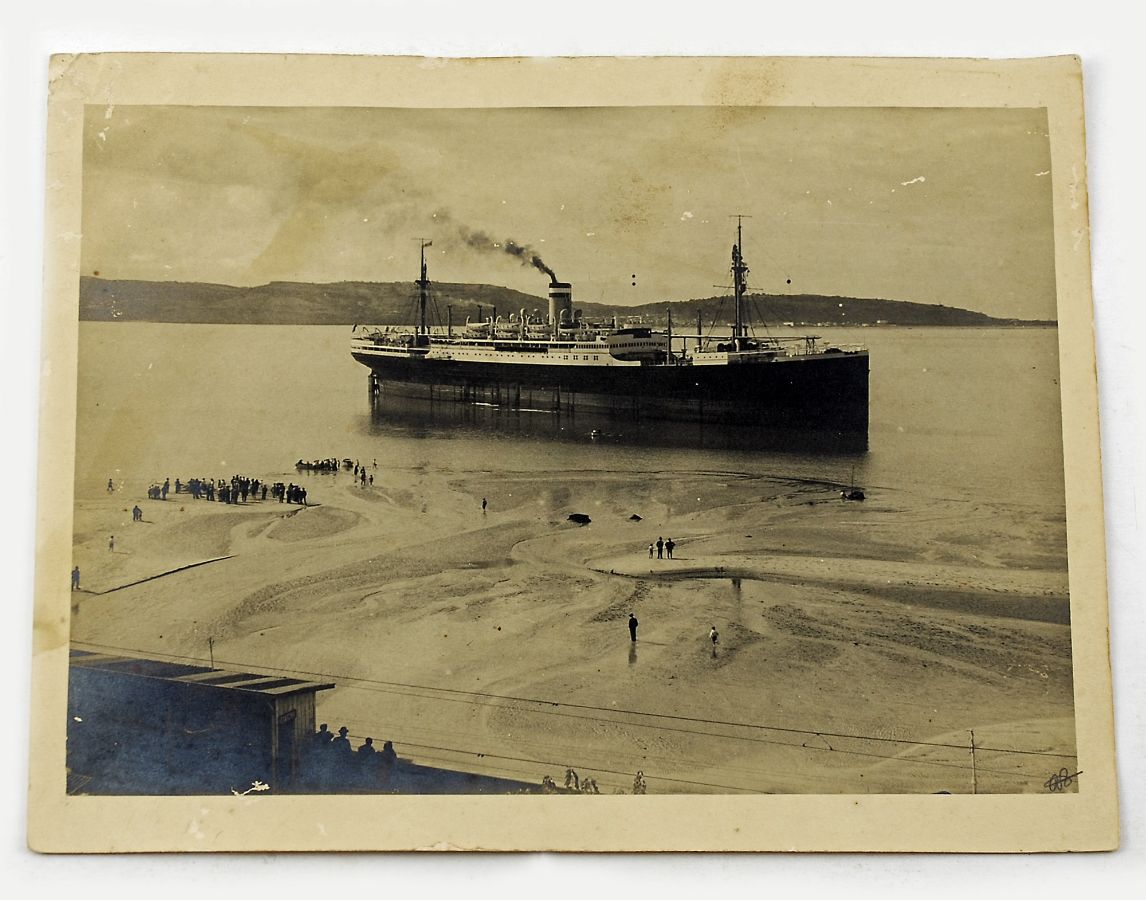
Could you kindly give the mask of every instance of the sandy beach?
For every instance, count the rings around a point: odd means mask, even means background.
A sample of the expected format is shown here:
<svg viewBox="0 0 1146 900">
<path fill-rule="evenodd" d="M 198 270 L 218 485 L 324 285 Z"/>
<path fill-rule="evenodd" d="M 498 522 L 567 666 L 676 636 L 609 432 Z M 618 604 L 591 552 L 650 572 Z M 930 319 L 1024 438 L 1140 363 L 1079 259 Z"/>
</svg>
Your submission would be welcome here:
<svg viewBox="0 0 1146 900">
<path fill-rule="evenodd" d="M 627 474 L 593 471 L 548 473 L 382 466 L 372 486 L 356 486 L 349 474 L 247 473 L 306 485 L 313 506 L 267 502 L 227 505 L 175 494 L 155 502 L 128 476 L 114 495 L 83 494 L 76 507 L 74 562 L 82 569 L 81 590 L 73 593 L 72 636 L 78 646 L 114 647 L 135 653 L 208 660 L 210 637 L 218 667 L 320 674 L 339 685 L 319 698 L 319 721 L 348 726 L 354 739 L 392 740 L 401 757 L 536 783 L 571 766 L 609 792 L 631 789 L 634 772 L 643 771 L 650 793 L 1041 791 L 1048 776 L 1074 761 L 1073 691 L 1063 516 L 1012 505 L 929 499 L 871 489 L 865 502 L 843 502 L 835 484 L 704 471 Z M 649 559 L 648 545 L 660 536 L 676 541 L 674 560 Z M 625 626 L 631 612 L 640 622 L 635 644 Z M 145 521 L 132 523 L 131 507 L 139 502 Z M 592 518 L 584 527 L 568 520 L 573 512 Z M 713 625 L 721 635 L 715 653 L 708 636 Z"/>
</svg>

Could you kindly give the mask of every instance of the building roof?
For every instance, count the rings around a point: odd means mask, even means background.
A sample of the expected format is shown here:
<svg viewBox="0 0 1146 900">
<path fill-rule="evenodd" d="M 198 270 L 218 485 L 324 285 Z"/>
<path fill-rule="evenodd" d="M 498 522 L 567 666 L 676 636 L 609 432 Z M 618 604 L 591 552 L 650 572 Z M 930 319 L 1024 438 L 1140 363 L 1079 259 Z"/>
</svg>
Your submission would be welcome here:
<svg viewBox="0 0 1146 900">
<path fill-rule="evenodd" d="M 157 679 L 169 682 L 211 687 L 224 690 L 278 697 L 297 693 L 333 689 L 336 685 L 330 682 L 318 682 L 271 674 L 260 674 L 186 664 L 154 659 L 84 651 L 73 648 L 70 653 L 70 666 L 130 676 Z"/>
</svg>

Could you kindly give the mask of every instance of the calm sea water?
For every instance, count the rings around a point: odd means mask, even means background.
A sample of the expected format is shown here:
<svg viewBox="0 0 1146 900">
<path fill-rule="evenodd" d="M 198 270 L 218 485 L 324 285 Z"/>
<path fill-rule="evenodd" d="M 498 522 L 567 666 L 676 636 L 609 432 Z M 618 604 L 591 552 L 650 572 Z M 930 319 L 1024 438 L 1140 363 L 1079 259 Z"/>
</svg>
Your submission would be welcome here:
<svg viewBox="0 0 1146 900">
<path fill-rule="evenodd" d="M 870 450 L 860 454 L 730 448 L 711 438 L 662 447 L 655 438 L 681 432 L 677 425 L 616 423 L 596 440 L 588 433 L 599 424 L 580 417 L 556 419 L 549 413 L 510 414 L 406 404 L 400 412 L 371 413 L 364 369 L 349 357 L 349 327 L 185 325 L 85 322 L 80 325 L 80 376 L 77 421 L 77 495 L 96 495 L 111 476 L 136 489 L 163 477 L 219 476 L 242 472 L 262 476 L 293 471 L 294 460 L 334 456 L 371 460 L 388 467 L 420 466 L 482 471 L 597 470 L 639 473 L 653 471 L 729 471 L 843 482 L 908 491 L 920 496 L 1005 501 L 1061 510 L 1064 498 L 1056 329 L 871 328 L 818 330 L 823 337 L 836 344 L 864 343 L 871 352 Z"/>
</svg>

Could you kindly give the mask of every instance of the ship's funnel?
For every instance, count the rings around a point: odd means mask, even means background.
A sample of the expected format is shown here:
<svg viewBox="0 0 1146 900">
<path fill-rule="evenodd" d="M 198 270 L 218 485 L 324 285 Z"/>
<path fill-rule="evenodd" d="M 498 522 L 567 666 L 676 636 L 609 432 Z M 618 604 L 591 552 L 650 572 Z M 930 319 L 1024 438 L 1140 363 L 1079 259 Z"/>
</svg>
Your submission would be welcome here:
<svg viewBox="0 0 1146 900">
<path fill-rule="evenodd" d="M 561 321 L 572 321 L 573 316 L 571 283 L 553 282 L 549 285 L 549 323 L 555 327 Z"/>
</svg>

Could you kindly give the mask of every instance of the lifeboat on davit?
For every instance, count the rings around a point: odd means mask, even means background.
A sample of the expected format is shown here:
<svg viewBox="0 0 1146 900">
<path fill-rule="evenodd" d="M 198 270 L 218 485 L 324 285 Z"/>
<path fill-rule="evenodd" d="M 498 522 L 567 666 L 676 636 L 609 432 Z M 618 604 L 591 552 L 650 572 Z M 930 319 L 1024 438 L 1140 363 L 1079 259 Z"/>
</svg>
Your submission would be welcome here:
<svg viewBox="0 0 1146 900">
<path fill-rule="evenodd" d="M 612 332 L 605 338 L 611 356 L 621 361 L 658 361 L 666 358 L 669 350 L 669 340 L 667 334 L 653 331 L 650 327 L 625 327 Z"/>
</svg>

